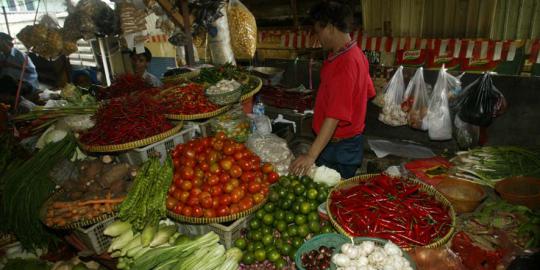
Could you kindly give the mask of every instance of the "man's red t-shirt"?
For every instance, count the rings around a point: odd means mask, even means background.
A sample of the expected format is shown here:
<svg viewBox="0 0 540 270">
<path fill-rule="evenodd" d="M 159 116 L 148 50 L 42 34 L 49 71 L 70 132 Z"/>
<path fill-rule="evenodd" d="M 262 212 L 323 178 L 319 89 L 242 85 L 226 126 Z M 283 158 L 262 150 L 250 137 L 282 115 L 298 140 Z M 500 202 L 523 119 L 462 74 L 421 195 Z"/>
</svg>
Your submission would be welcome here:
<svg viewBox="0 0 540 270">
<path fill-rule="evenodd" d="M 318 134 L 325 118 L 332 118 L 340 120 L 333 136 L 335 138 L 349 138 L 360 134 L 364 131 L 368 98 L 369 99 L 375 96 L 375 92 L 372 81 L 369 74 L 369 63 L 366 57 L 356 44 L 356 42 L 352 42 L 343 50 L 334 55 L 330 55 L 324 62 L 321 69 L 321 79 L 316 99 L 312 128 Z"/>
</svg>

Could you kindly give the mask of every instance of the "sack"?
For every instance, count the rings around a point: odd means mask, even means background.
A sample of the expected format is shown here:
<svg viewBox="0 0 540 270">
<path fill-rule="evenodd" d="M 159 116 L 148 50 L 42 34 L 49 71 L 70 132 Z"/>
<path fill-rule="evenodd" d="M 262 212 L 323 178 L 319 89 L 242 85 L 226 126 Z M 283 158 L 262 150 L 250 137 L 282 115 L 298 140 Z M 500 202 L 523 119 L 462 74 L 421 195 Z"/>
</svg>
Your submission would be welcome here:
<svg viewBox="0 0 540 270">
<path fill-rule="evenodd" d="M 424 80 L 423 72 L 423 68 L 418 68 L 413 77 L 409 83 L 405 92 L 405 98 L 403 103 L 401 104 L 402 110 L 408 113 L 408 117 L 407 118 L 409 126 L 416 129 L 427 130 L 427 123 L 425 123 L 425 117 L 427 113 L 429 102 L 428 89 L 427 85 Z"/>
<path fill-rule="evenodd" d="M 237 58 L 252 59 L 256 52 L 257 38 L 257 27 L 255 18 L 251 12 L 238 0 L 230 0 L 228 7 L 227 12 L 232 48 L 234 54 Z"/>
<path fill-rule="evenodd" d="M 450 75 L 447 73 L 445 68 L 442 68 L 439 73 L 428 107 L 427 122 L 428 133 L 430 140 L 448 140 L 452 138 L 452 124 L 447 95 L 449 87 L 448 80 Z"/>
<path fill-rule="evenodd" d="M 216 21 L 212 23 L 211 28 L 215 29 L 215 35 L 213 31 L 209 31 L 208 41 L 208 45 L 210 52 L 211 57 L 213 65 L 224 65 L 228 63 L 232 64 L 236 64 L 232 48 L 231 47 L 231 37 L 229 29 L 228 19 L 227 15 L 225 11 L 225 5 L 221 9 L 223 16 L 219 17 Z"/>
<path fill-rule="evenodd" d="M 401 126 L 407 124 L 407 114 L 401 109 L 401 105 L 403 101 L 404 90 L 405 86 L 403 76 L 403 66 L 400 66 L 390 81 L 385 90 L 384 99 L 384 104 L 383 109 L 378 118 L 382 122 L 391 126 Z"/>
<path fill-rule="evenodd" d="M 458 114 L 456 115 L 454 121 L 454 127 L 455 125 L 454 133 L 454 137 L 456 140 L 459 149 L 470 149 L 478 145 L 479 140 L 480 136 L 480 127 L 462 121 Z"/>
<path fill-rule="evenodd" d="M 465 122 L 483 127 L 489 126 L 492 122 L 493 118 L 502 113 L 506 108 L 506 101 L 503 95 L 494 85 L 491 77 L 489 73 L 485 73 L 482 78 L 480 78 L 475 81 L 465 89 L 466 95 L 460 105 L 458 115 Z"/>
</svg>

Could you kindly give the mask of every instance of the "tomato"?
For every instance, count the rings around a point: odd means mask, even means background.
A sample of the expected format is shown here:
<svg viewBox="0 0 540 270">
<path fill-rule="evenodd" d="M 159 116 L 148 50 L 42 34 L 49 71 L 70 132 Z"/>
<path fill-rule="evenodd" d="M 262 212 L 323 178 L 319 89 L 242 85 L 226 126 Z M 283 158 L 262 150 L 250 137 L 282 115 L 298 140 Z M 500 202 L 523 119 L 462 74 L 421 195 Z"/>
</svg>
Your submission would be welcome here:
<svg viewBox="0 0 540 270">
<path fill-rule="evenodd" d="M 200 200 L 201 207 L 202 206 L 204 208 L 209 209 L 207 208 L 212 208 L 213 206 L 213 201 L 212 197 L 205 197 Z"/>
<path fill-rule="evenodd" d="M 192 189 L 191 192 L 192 195 L 197 196 L 201 193 L 202 193 L 202 190 L 199 188 L 196 187 Z"/>
<path fill-rule="evenodd" d="M 211 141 L 211 137 L 205 137 L 207 138 L 203 138 L 201 141 L 202 145 L 206 147 L 208 147 L 209 146 Z"/>
<path fill-rule="evenodd" d="M 261 189 L 261 191 L 264 195 L 265 197 L 269 192 L 269 187 L 267 186 L 263 186 Z"/>
<path fill-rule="evenodd" d="M 251 171 L 246 171 L 248 172 L 244 172 L 241 176 L 241 179 L 243 182 L 247 182 L 254 181 L 255 177 L 255 172 Z"/>
<path fill-rule="evenodd" d="M 233 157 L 235 160 L 239 160 L 243 158 L 243 153 L 240 151 L 238 151 L 234 153 Z"/>
<path fill-rule="evenodd" d="M 196 163 L 195 159 L 187 158 L 186 158 L 183 163 L 184 166 L 190 167 L 194 167 Z"/>
<path fill-rule="evenodd" d="M 216 197 L 222 194 L 223 192 L 222 187 L 220 186 L 212 186 L 210 190 L 210 194 L 211 193 L 213 197 Z"/>
<path fill-rule="evenodd" d="M 185 203 L 189 197 L 190 195 L 190 193 L 186 191 L 182 191 L 178 190 L 182 193 L 180 193 L 178 198 L 174 197 L 178 200 L 183 203 Z"/>
<path fill-rule="evenodd" d="M 245 192 L 240 187 L 236 187 L 231 193 L 231 199 L 233 203 L 238 203 L 245 196 Z"/>
<path fill-rule="evenodd" d="M 213 174 L 219 174 L 221 171 L 221 169 L 217 163 L 212 163 L 210 166 L 210 172 Z"/>
<path fill-rule="evenodd" d="M 211 193 L 207 191 L 202 191 L 198 196 L 200 199 L 208 197 L 211 197 Z"/>
<path fill-rule="evenodd" d="M 181 188 L 181 185 L 183 181 L 181 177 L 176 175 L 175 175 L 173 179 L 173 185 L 171 186 L 177 186 L 175 187 Z"/>
<path fill-rule="evenodd" d="M 234 178 L 230 180 L 230 182 L 233 186 L 234 188 L 239 187 L 241 182 L 236 178 Z"/>
<path fill-rule="evenodd" d="M 200 156 L 199 154 L 196 158 L 198 164 L 199 162 L 199 164 L 205 162 L 207 160 L 207 156 L 202 154 Z"/>
<path fill-rule="evenodd" d="M 245 198 L 241 200 L 239 204 L 242 211 L 243 211 L 247 210 L 253 207 L 253 199 L 252 201 L 251 197 L 245 197 Z"/>
<path fill-rule="evenodd" d="M 230 213 L 231 215 L 234 214 L 241 212 L 241 209 L 239 204 L 232 204 L 230 207 Z"/>
<path fill-rule="evenodd" d="M 186 203 L 187 205 L 191 206 L 195 206 L 199 205 L 200 201 L 198 196 L 194 195 L 190 195 Z"/>
<path fill-rule="evenodd" d="M 188 147 L 184 152 L 184 156 L 187 158 L 195 159 L 194 158 L 196 157 L 196 153 L 195 152 L 192 148 Z"/>
<path fill-rule="evenodd" d="M 234 187 L 234 185 L 230 182 L 226 184 L 225 184 L 224 188 L 224 192 L 227 193 L 231 193 L 233 191 Z"/>
<path fill-rule="evenodd" d="M 200 178 L 200 179 L 204 178 L 204 171 L 199 168 L 196 168 L 194 171 L 195 178 Z"/>
<path fill-rule="evenodd" d="M 166 205 L 167 209 L 172 210 L 177 203 L 178 203 L 177 199 L 173 198 L 175 197 L 168 196 L 166 201 Z"/>
<path fill-rule="evenodd" d="M 228 156 L 232 155 L 233 153 L 234 155 L 234 146 L 230 144 L 225 144 L 227 145 L 224 145 L 223 149 L 223 153 Z"/>
<path fill-rule="evenodd" d="M 192 189 L 193 185 L 194 184 L 190 181 L 185 180 L 183 181 L 182 181 L 180 186 L 182 190 L 188 191 Z"/>
<path fill-rule="evenodd" d="M 231 176 L 231 177 L 236 178 L 240 177 L 242 175 L 242 171 L 241 167 L 237 165 L 233 165 L 231 168 L 231 170 L 229 172 Z"/>
<path fill-rule="evenodd" d="M 218 216 L 225 216 L 229 215 L 230 211 L 229 207 L 224 205 L 220 205 L 217 209 L 216 214 Z"/>
<path fill-rule="evenodd" d="M 178 189 L 173 192 L 172 197 L 173 197 L 178 200 L 180 200 L 182 196 L 183 191 L 182 190 L 178 190 Z"/>
<path fill-rule="evenodd" d="M 174 160 L 173 158 L 173 164 L 174 168 L 178 168 L 181 166 L 181 162 L 180 159 L 175 158 Z"/>
<path fill-rule="evenodd" d="M 180 204 L 177 205 L 176 204 L 172 210 L 174 213 L 181 215 L 179 214 L 182 214 L 182 211 L 184 206 Z"/>
<path fill-rule="evenodd" d="M 245 149 L 245 145 L 244 144 L 235 142 L 234 145 L 235 151 L 241 151 Z"/>
<path fill-rule="evenodd" d="M 242 183 L 240 186 L 241 189 L 245 191 L 243 192 L 248 192 L 247 184 L 246 183 Z"/>
<path fill-rule="evenodd" d="M 211 203 L 213 203 L 212 207 L 213 209 L 217 209 L 220 205 L 219 200 L 219 198 L 213 198 L 213 202 Z"/>
<path fill-rule="evenodd" d="M 174 184 L 170 186 L 168 192 L 168 194 L 172 196 L 173 194 L 177 189 L 177 188 Z"/>
<path fill-rule="evenodd" d="M 203 183 L 201 187 L 200 187 L 203 193 L 206 192 L 211 194 L 212 190 L 211 188 L 213 187 L 206 183 Z"/>
<path fill-rule="evenodd" d="M 214 218 L 216 215 L 216 213 L 214 209 L 210 208 L 208 209 L 204 209 L 204 217 L 209 218 Z"/>
<path fill-rule="evenodd" d="M 242 159 L 238 161 L 238 165 L 240 166 L 243 171 L 249 171 L 251 169 L 251 165 L 248 159 L 242 158 L 244 159 Z"/>
<path fill-rule="evenodd" d="M 267 176 L 267 181 L 271 184 L 272 184 L 278 181 L 279 180 L 279 176 L 278 173 L 271 171 L 273 172 L 270 172 Z"/>
<path fill-rule="evenodd" d="M 223 140 L 227 139 L 227 137 L 224 132 L 217 132 L 214 137 L 215 138 L 219 140 Z"/>
<path fill-rule="evenodd" d="M 195 207 L 193 207 L 193 216 L 196 217 L 202 217 L 203 215 L 203 209 L 201 207 L 197 206 Z"/>
<path fill-rule="evenodd" d="M 219 204 L 222 205 L 228 206 L 232 203 L 232 199 L 230 195 L 228 194 L 224 194 L 219 197 Z"/>
<path fill-rule="evenodd" d="M 170 152 L 174 163 L 174 160 L 178 159 L 179 155 L 180 155 L 181 151 L 177 151 L 179 150 L 176 148 L 174 149 Z"/>
<path fill-rule="evenodd" d="M 252 195 L 253 201 L 255 204 L 259 204 L 260 203 L 264 200 L 265 196 L 265 194 L 264 196 L 261 192 L 257 192 L 259 193 L 256 193 Z"/>
<path fill-rule="evenodd" d="M 259 178 L 259 181 L 263 181 L 262 180 L 264 176 L 264 174 L 260 171 L 256 171 L 255 174 L 255 178 Z"/>
<path fill-rule="evenodd" d="M 233 160 L 230 158 L 224 158 L 226 159 L 222 159 L 219 163 L 221 167 L 223 170 L 228 171 L 230 170 L 233 164 Z"/>
<path fill-rule="evenodd" d="M 271 173 L 269 172 L 273 172 L 274 169 L 272 164 L 270 163 L 264 163 L 262 167 L 262 172 L 266 174 Z"/>
<path fill-rule="evenodd" d="M 193 179 L 195 175 L 194 176 L 194 171 L 192 167 L 184 166 L 182 166 L 180 170 L 180 176 L 184 179 L 188 180 L 192 180 Z"/>
<path fill-rule="evenodd" d="M 256 182 L 250 182 L 248 185 L 248 191 L 253 194 L 254 193 L 259 192 L 261 189 L 261 184 Z"/>
<path fill-rule="evenodd" d="M 199 164 L 199 168 L 204 172 L 208 172 L 209 170 L 209 164 L 205 162 Z"/>
<path fill-rule="evenodd" d="M 206 181 L 209 185 L 213 186 L 218 184 L 220 183 L 220 179 L 218 175 L 213 174 L 209 176 Z"/>
<path fill-rule="evenodd" d="M 223 173 L 219 175 L 219 181 L 221 184 L 225 184 L 229 182 L 230 178 L 231 179 L 229 174 L 225 173 Z"/>
<path fill-rule="evenodd" d="M 224 144 L 222 140 L 215 140 L 212 144 L 212 148 L 215 150 L 219 151 L 222 150 Z"/>
<path fill-rule="evenodd" d="M 186 207 L 183 207 L 182 211 L 182 215 L 190 217 L 191 215 L 192 217 L 192 208 L 188 206 L 184 206 Z"/>
<path fill-rule="evenodd" d="M 250 159 L 250 161 L 252 165 L 253 170 L 258 170 L 260 168 L 261 164 L 261 159 L 257 156 L 256 155 L 252 155 Z"/>
<path fill-rule="evenodd" d="M 219 160 L 220 156 L 219 152 L 215 151 L 212 150 L 207 156 L 207 159 L 210 164 L 216 163 Z"/>
</svg>

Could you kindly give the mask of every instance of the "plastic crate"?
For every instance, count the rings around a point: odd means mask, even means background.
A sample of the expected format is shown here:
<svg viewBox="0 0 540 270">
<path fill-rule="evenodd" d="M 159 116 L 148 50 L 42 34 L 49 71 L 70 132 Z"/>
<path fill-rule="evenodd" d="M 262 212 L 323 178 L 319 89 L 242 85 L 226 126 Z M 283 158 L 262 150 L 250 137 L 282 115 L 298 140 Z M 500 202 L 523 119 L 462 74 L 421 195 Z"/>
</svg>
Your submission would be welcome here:
<svg viewBox="0 0 540 270">
<path fill-rule="evenodd" d="M 220 240 L 219 242 L 227 248 L 227 249 L 233 246 L 236 239 L 240 238 L 242 229 L 247 228 L 248 224 L 252 217 L 252 215 L 239 219 L 229 224 L 213 224 L 197 225 L 181 223 L 178 224 L 179 232 L 182 234 L 189 236 L 196 236 L 203 235 L 211 231 L 215 232 L 219 236 Z"/>
<path fill-rule="evenodd" d="M 85 229 L 81 228 L 75 229 L 74 233 L 79 239 L 87 248 L 99 255 L 107 251 L 112 241 L 112 237 L 107 236 L 103 234 L 103 232 L 107 226 L 114 222 L 116 218 L 112 217 L 91 226 Z"/>
</svg>

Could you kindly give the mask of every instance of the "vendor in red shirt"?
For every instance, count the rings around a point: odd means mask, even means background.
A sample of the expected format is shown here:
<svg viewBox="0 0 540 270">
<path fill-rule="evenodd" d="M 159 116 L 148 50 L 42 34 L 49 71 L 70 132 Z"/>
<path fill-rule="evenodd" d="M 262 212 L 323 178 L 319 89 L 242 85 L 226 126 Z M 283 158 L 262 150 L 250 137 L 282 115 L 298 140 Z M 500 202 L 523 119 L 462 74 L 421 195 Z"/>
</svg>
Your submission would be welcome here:
<svg viewBox="0 0 540 270">
<path fill-rule="evenodd" d="M 375 96 L 374 88 L 369 73 L 369 64 L 366 57 L 349 34 L 352 21 L 352 8 L 338 1 L 325 1 L 314 6 L 309 13 L 310 17 L 314 23 L 314 32 L 317 36 L 324 50 L 330 50 L 328 57 L 324 62 L 321 69 L 321 78 L 315 105 L 312 127 L 317 136 L 308 153 L 298 157 L 290 164 L 290 172 L 297 175 L 307 174 L 315 162 L 318 166 L 325 166 L 337 170 L 344 179 L 352 177 L 361 164 L 363 156 L 363 137 L 368 99 Z"/>
</svg>

